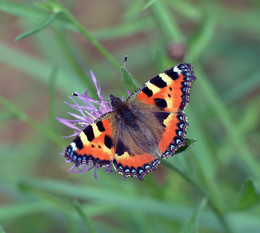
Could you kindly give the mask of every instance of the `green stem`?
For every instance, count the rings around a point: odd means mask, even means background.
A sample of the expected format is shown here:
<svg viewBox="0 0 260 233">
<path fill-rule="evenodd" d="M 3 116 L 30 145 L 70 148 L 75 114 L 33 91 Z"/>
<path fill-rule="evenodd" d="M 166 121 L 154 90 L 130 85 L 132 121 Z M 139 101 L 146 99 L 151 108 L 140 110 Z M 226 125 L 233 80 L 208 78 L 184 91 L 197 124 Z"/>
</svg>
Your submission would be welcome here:
<svg viewBox="0 0 260 233">
<path fill-rule="evenodd" d="M 87 78 L 87 76 L 75 58 L 70 48 L 69 47 L 65 37 L 64 36 L 59 30 L 56 30 L 56 31 L 55 35 L 60 47 L 61 47 L 66 57 L 68 62 L 72 68 L 73 70 L 77 75 L 82 83 L 83 84 L 87 87 L 90 87 L 91 85 L 90 81 L 88 81 L 92 79 L 91 78 Z M 95 92 L 94 92 L 90 94 L 95 94 Z"/>
<path fill-rule="evenodd" d="M 91 44 L 107 59 L 116 69 L 121 70 L 121 66 L 120 65 L 114 57 L 97 41 L 84 27 L 69 11 L 62 6 L 61 6 L 65 15 L 74 25 L 85 38 L 90 41 Z"/>
</svg>

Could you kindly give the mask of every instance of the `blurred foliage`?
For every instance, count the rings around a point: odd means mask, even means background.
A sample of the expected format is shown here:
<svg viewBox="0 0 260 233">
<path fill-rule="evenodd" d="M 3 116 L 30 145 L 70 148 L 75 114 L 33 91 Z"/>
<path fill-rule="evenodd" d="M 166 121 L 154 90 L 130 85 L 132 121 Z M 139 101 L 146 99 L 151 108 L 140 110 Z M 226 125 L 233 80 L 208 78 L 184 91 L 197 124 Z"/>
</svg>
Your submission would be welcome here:
<svg viewBox="0 0 260 233">
<path fill-rule="evenodd" d="M 239 232 L 259 233 L 260 225 L 260 166 L 259 161 L 260 121 L 260 74 L 259 70 L 260 50 L 260 1 L 218 1 L 214 0 L 206 1 L 155 0 L 147 1 L 132 0 L 84 1 L 53 0 L 39 1 L 0 1 L 0 41 L 0 66 L 1 70 L 0 87 L 0 156 L 1 162 L 0 177 L 0 232 L 28 233 L 33 232 L 171 232 Z M 118 92 L 121 77 L 126 88 L 130 91 L 162 71 L 180 62 L 192 62 L 197 79 L 192 86 L 190 103 L 186 110 L 190 124 L 187 137 L 199 140 L 191 148 L 168 159 L 142 181 L 128 178 L 122 183 L 122 176 L 110 174 L 98 170 L 98 180 L 91 171 L 84 175 L 67 173 L 69 166 L 59 154 L 70 141 L 61 137 L 73 133 L 55 120 L 56 116 L 68 118 L 67 112 L 72 110 L 62 103 L 68 100 L 67 96 L 74 92 L 84 93 L 87 87 L 93 98 L 97 96 L 89 74 L 91 68 L 101 83 L 103 96 Z M 122 66 L 125 55 L 129 55 L 126 67 Z M 121 87 L 119 95 L 126 95 L 125 88 Z"/>
</svg>

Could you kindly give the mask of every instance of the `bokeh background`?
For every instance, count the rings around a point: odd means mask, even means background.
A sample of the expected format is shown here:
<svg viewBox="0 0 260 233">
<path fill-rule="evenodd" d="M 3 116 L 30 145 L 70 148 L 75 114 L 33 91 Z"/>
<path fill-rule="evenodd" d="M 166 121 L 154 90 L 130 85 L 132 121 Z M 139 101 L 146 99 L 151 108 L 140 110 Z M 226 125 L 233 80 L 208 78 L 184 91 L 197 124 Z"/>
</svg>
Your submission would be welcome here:
<svg viewBox="0 0 260 233">
<path fill-rule="evenodd" d="M 71 232 L 179 232 L 183 233 L 190 232 L 260 232 L 259 188 L 260 176 L 259 152 L 260 132 L 260 68 L 260 0 L 203 1 L 157 0 L 146 1 L 134 0 L 102 0 L 52 1 L 0 1 L 0 204 L 0 232 L 12 233 Z M 142 84 L 160 72 L 183 61 L 192 63 L 197 80 L 192 85 L 190 103 L 186 111 L 190 125 L 187 137 L 199 140 L 187 151 L 176 155 L 146 176 L 142 182 L 134 178 L 123 180 L 121 175 L 104 172 L 104 168 L 97 171 L 98 178 L 94 179 L 93 170 L 83 174 L 71 174 L 67 172 L 70 167 L 60 154 L 71 139 L 61 138 L 74 132 L 56 120 L 56 117 L 71 118 L 66 112 L 72 111 L 63 101 L 69 101 L 68 95 L 75 91 L 83 94 L 87 87 L 95 98 L 95 89 L 90 77 L 89 70 L 94 72 L 102 87 L 102 94 L 106 98 L 112 93 L 126 96 L 125 87 L 120 84 L 120 67 L 127 53 L 128 59 L 126 66 L 137 84 Z M 16 36 L 28 30 L 33 34 L 16 42 Z M 69 10 L 54 17 L 53 12 L 63 10 L 62 6 Z"/>
</svg>

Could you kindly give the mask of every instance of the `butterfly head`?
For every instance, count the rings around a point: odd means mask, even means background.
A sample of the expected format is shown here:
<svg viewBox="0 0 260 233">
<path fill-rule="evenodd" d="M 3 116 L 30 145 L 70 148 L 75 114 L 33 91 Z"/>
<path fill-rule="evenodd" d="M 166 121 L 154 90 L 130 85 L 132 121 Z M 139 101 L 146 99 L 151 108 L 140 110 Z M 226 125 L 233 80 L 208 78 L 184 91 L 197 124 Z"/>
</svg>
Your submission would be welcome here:
<svg viewBox="0 0 260 233">
<path fill-rule="evenodd" d="M 109 97 L 110 98 L 111 104 L 114 110 L 115 110 L 119 107 L 117 106 L 120 106 L 123 102 L 120 98 L 116 97 L 111 94 Z"/>
</svg>

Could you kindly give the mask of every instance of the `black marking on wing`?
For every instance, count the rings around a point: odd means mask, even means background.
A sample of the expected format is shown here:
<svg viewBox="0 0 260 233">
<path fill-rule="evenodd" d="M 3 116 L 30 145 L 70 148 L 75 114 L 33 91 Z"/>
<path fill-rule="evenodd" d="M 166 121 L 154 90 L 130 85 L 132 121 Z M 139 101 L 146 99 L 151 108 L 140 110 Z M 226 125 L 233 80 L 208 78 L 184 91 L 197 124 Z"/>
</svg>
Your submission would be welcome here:
<svg viewBox="0 0 260 233">
<path fill-rule="evenodd" d="M 179 74 L 177 72 L 173 71 L 173 68 L 169 69 L 164 72 L 173 80 L 177 80 L 179 78 Z"/>
<path fill-rule="evenodd" d="M 128 151 L 126 147 L 120 139 L 117 141 L 116 149 L 115 153 L 119 156 L 123 155 L 124 153 L 124 152 Z"/>
<path fill-rule="evenodd" d="M 170 114 L 169 112 L 155 112 L 154 114 L 155 116 L 161 124 L 161 126 L 162 124 L 164 128 L 165 127 L 167 126 L 163 124 L 164 120 L 167 119 Z"/>
<path fill-rule="evenodd" d="M 107 135 L 105 135 L 105 137 L 104 142 L 106 147 L 110 149 L 111 149 L 113 144 L 112 141 L 111 137 Z"/>
<path fill-rule="evenodd" d="M 154 100 L 157 107 L 158 107 L 163 110 L 163 109 L 167 107 L 167 103 L 165 99 L 157 98 L 154 99 Z"/>
<path fill-rule="evenodd" d="M 145 87 L 144 87 L 142 91 L 143 91 L 143 93 L 147 95 L 149 97 L 151 97 L 153 94 L 152 90 L 150 90 L 147 86 Z"/>
<path fill-rule="evenodd" d="M 81 150 L 82 148 L 83 150 L 83 145 L 82 141 L 79 136 L 77 136 L 74 141 L 76 145 L 77 148 Z"/>
<path fill-rule="evenodd" d="M 94 138 L 94 134 L 93 129 L 91 125 L 88 125 L 83 131 L 87 137 L 88 141 L 90 141 L 91 142 Z"/>
<path fill-rule="evenodd" d="M 105 130 L 104 126 L 103 125 L 102 121 L 100 121 L 96 123 L 97 126 L 99 131 L 102 132 L 106 131 Z"/>
<path fill-rule="evenodd" d="M 162 78 L 157 75 L 156 77 L 150 80 L 150 84 L 151 83 L 160 88 L 163 88 L 167 86 L 167 84 Z"/>
</svg>

